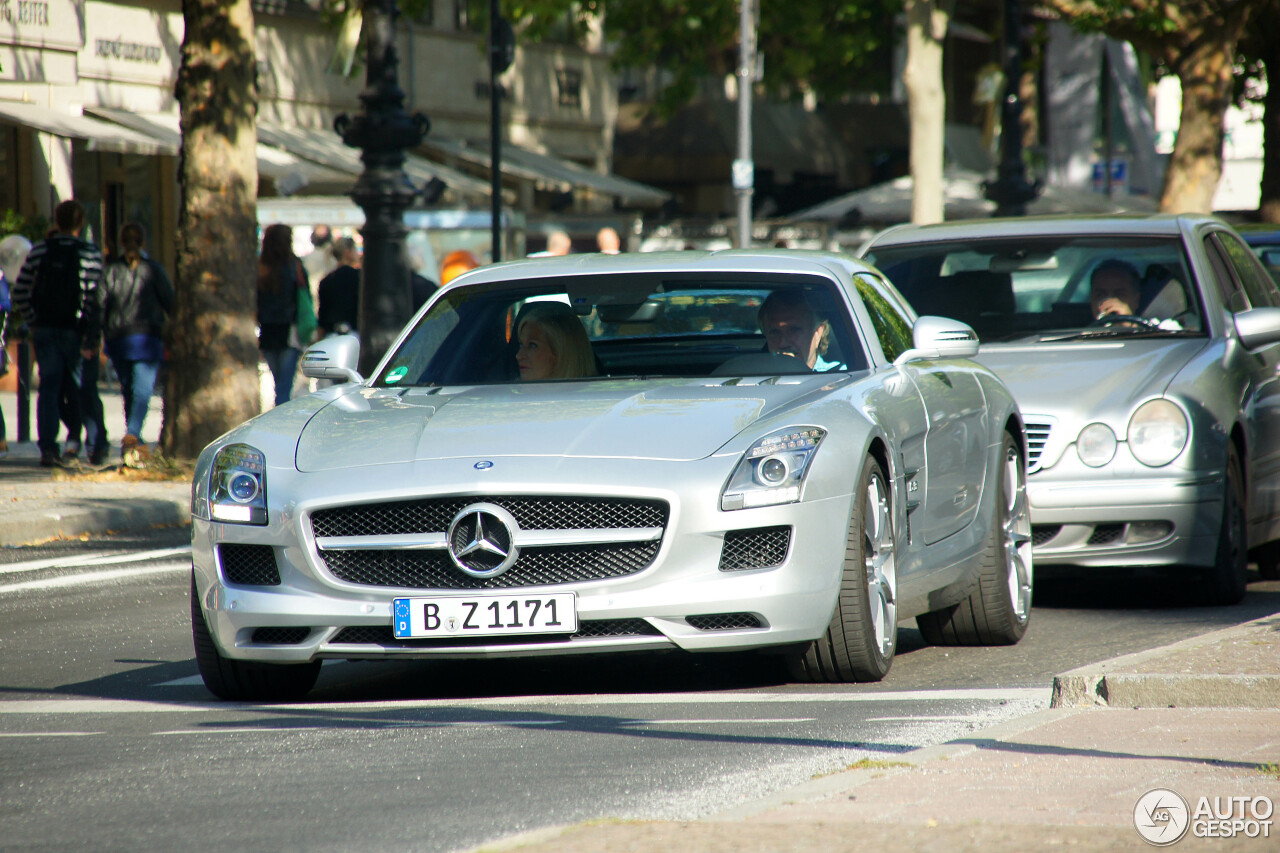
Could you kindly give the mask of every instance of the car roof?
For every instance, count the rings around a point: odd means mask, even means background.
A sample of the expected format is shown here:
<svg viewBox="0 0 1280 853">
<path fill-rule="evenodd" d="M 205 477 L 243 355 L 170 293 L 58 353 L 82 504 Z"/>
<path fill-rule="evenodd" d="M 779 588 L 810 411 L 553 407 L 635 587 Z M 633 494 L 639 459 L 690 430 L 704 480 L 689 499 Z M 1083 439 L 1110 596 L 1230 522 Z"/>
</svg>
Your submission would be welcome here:
<svg viewBox="0 0 1280 853">
<path fill-rule="evenodd" d="M 928 225 L 904 224 L 887 229 L 869 240 L 864 249 L 888 245 L 940 242 L 957 240 L 1069 235 L 1103 236 L 1121 234 L 1133 236 L 1174 236 L 1206 223 L 1226 226 L 1225 222 L 1217 217 L 1205 214 L 1152 214 L 1145 215 L 1067 216 L 1021 217 L 990 219 L 957 220 Z"/>
<path fill-rule="evenodd" d="M 526 278 L 600 274 L 725 273 L 807 273 L 843 279 L 860 272 L 875 272 L 870 265 L 853 257 L 836 252 L 794 249 L 748 249 L 705 251 L 696 250 L 609 255 L 596 253 L 521 259 L 479 267 L 461 275 L 448 284 L 476 284 Z"/>
</svg>

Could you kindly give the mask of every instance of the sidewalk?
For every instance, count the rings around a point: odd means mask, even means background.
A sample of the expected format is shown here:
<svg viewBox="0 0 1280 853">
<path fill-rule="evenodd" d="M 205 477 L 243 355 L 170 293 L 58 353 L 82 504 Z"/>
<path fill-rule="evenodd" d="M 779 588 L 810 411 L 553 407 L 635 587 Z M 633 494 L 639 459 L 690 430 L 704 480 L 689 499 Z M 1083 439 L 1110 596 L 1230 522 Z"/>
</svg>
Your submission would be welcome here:
<svg viewBox="0 0 1280 853">
<path fill-rule="evenodd" d="M 34 393 L 32 397 L 31 441 L 18 443 L 16 396 L 13 392 L 0 392 L 0 404 L 6 421 L 9 449 L 7 456 L 0 459 L 0 547 L 31 544 L 49 540 L 188 523 L 190 519 L 190 486 L 187 482 L 108 481 L 80 479 L 74 473 L 39 467 L 40 454 L 34 440 Z M 126 431 L 120 392 L 103 388 L 101 392 L 108 435 L 112 445 L 110 461 L 120 461 L 120 441 Z M 162 417 L 158 396 L 145 423 L 142 438 L 150 445 L 158 440 Z"/>
<path fill-rule="evenodd" d="M 1270 814 L 1280 799 L 1280 619 L 1279 615 L 1062 674 L 1053 680 L 1053 707 L 959 740 L 850 769 L 693 822 L 601 822 L 540 830 L 474 848 L 478 851 L 518 850 L 522 853 L 568 853 L 681 851 L 691 853 L 855 852 L 896 853 L 978 851 L 989 853 L 1052 849 L 1097 851 L 1153 849 L 1135 827 L 1135 809 L 1152 789 L 1167 789 L 1186 800 L 1186 812 L 1172 795 L 1156 794 L 1156 804 L 1170 806 L 1167 824 L 1161 810 L 1140 812 L 1148 832 L 1169 838 L 1185 824 L 1187 831 L 1175 849 L 1224 851 L 1280 849 L 1280 813 Z M 1204 796 L 1204 808 L 1234 809 L 1239 823 L 1195 816 Z M 1203 837 L 1207 831 L 1235 837 Z"/>
</svg>

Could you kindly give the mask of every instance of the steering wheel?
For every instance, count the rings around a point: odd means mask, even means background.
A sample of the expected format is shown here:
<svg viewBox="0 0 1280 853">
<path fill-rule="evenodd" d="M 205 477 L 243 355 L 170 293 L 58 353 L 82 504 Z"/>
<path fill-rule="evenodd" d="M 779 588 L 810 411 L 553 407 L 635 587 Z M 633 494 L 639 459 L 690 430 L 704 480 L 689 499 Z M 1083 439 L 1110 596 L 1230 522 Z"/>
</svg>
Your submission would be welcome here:
<svg viewBox="0 0 1280 853">
<path fill-rule="evenodd" d="M 1091 327 L 1104 327 L 1122 323 L 1131 323 L 1148 328 L 1156 328 L 1160 325 L 1158 320 L 1137 315 L 1128 315 L 1113 313 L 1107 313 L 1089 323 Z"/>
</svg>

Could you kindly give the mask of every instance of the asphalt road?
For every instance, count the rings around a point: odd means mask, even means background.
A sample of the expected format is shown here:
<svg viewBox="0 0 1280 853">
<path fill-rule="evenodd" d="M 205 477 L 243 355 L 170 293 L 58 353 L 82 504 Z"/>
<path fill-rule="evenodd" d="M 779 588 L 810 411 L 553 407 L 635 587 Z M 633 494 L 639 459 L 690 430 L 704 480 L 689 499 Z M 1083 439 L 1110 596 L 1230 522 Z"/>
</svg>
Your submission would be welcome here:
<svg viewBox="0 0 1280 853">
<path fill-rule="evenodd" d="M 750 655 L 657 655 L 417 664 L 329 663 L 307 703 L 284 706 L 229 705 L 212 700 L 196 676 L 187 617 L 187 560 L 181 531 L 157 531 L 144 536 L 52 545 L 41 549 L 0 549 L 0 850 L 164 850 L 198 846 L 203 850 L 459 850 L 518 831 L 600 817 L 691 818 L 722 810 L 861 761 L 891 762 L 904 751 L 941 742 L 1047 706 L 1054 673 L 1280 611 L 1280 583 L 1254 583 L 1243 606 L 1201 609 L 1180 601 L 1177 588 L 1148 580 L 1046 584 L 1039 589 L 1031 628 L 1020 646 L 996 649 L 925 648 L 910 623 L 901 632 L 899 655 L 886 681 L 876 685 L 794 685 L 766 660 Z"/>
</svg>

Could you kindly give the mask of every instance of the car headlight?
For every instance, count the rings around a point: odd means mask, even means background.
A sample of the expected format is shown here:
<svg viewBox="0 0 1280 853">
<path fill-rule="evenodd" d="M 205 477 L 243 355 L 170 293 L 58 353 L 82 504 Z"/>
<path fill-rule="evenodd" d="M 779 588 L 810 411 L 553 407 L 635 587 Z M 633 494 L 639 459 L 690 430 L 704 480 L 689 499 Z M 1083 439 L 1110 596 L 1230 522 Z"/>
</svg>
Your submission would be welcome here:
<svg viewBox="0 0 1280 853">
<path fill-rule="evenodd" d="M 802 485 L 813 456 L 826 434 L 825 430 L 815 427 L 802 427 L 779 431 L 757 440 L 742 457 L 722 492 L 721 507 L 725 511 L 795 502 L 799 500 Z"/>
<path fill-rule="evenodd" d="M 246 444 L 232 444 L 220 449 L 214 457 L 209 476 L 209 495 L 210 517 L 216 521 L 263 525 L 267 524 L 265 458 L 262 452 Z"/>
<path fill-rule="evenodd" d="M 1154 399 L 1140 406 L 1129 421 L 1127 438 L 1131 452 L 1138 461 L 1150 467 L 1158 467 L 1168 464 L 1178 456 L 1186 445 L 1189 435 L 1189 426 L 1185 413 L 1174 403 L 1166 399 Z"/>
<path fill-rule="evenodd" d="M 1093 423 L 1082 429 L 1077 439 L 1076 446 L 1078 456 L 1083 463 L 1090 467 L 1100 467 L 1107 464 L 1113 459 L 1117 445 L 1117 439 L 1110 427 L 1101 423 Z"/>
</svg>

